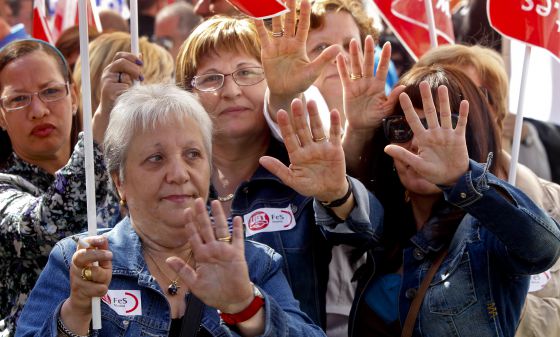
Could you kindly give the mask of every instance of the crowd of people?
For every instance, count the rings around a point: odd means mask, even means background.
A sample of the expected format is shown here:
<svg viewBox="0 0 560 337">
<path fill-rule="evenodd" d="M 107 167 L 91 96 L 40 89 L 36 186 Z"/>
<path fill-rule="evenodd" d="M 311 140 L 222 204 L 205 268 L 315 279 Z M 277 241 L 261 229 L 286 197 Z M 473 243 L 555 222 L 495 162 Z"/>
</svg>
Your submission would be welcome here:
<svg viewBox="0 0 560 337">
<path fill-rule="evenodd" d="M 508 77 L 500 54 L 489 46 L 460 44 L 435 47 L 406 69 L 392 61 L 400 48 L 374 25 L 375 18 L 361 0 L 285 0 L 289 12 L 265 21 L 245 17 L 226 0 L 175 1 L 139 0 L 140 55 L 131 54 L 127 22 L 115 12 L 103 11 L 103 32 L 89 30 L 97 235 L 87 236 L 87 220 L 81 70 L 77 27 L 68 28 L 54 45 L 28 37 L 24 3 L 0 0 L 0 331 L 0 336 L 261 336 L 502 337 L 557 336 L 560 332 L 560 186 L 551 180 L 553 168 L 546 172 L 519 164 L 515 186 L 507 182 L 510 166 L 511 126 L 508 107 Z M 101 298 L 101 329 L 92 329 L 92 298 Z"/>
</svg>

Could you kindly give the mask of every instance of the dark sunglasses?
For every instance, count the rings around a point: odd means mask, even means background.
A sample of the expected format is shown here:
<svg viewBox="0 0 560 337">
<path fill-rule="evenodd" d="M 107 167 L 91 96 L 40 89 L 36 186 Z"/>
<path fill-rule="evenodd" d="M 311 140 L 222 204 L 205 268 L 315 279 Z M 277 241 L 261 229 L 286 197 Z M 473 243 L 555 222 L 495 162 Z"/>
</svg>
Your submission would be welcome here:
<svg viewBox="0 0 560 337">
<path fill-rule="evenodd" d="M 412 139 L 413 133 L 404 115 L 393 115 L 387 117 L 383 119 L 383 125 L 385 137 L 392 143 L 404 143 L 409 141 Z M 455 128 L 457 124 L 458 120 L 458 115 L 451 115 L 452 127 Z M 421 118 L 420 121 L 424 128 L 428 129 L 428 124 L 426 118 Z"/>
</svg>

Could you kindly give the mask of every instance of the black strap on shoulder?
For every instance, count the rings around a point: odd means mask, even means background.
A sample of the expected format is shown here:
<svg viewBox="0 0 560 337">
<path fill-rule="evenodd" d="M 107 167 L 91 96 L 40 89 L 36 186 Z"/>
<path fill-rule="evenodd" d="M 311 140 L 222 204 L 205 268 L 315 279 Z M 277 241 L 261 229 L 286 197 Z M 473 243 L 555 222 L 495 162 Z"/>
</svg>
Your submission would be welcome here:
<svg viewBox="0 0 560 337">
<path fill-rule="evenodd" d="M 201 320 L 205 305 L 203 302 L 191 293 L 189 293 L 186 298 L 186 306 L 185 315 L 183 316 L 180 337 L 196 337 L 200 328 Z"/>
</svg>

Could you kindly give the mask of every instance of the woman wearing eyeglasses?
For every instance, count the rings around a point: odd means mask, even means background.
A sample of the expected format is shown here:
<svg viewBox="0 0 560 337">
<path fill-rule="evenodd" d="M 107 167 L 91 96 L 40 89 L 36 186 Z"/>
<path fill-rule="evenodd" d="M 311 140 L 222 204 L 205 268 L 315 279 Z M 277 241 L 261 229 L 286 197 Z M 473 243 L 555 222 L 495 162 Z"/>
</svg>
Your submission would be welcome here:
<svg viewBox="0 0 560 337">
<path fill-rule="evenodd" d="M 195 93 L 214 122 L 211 187 L 210 199 L 219 200 L 228 216 L 243 216 L 246 238 L 270 245 L 284 258 L 283 270 L 302 309 L 316 324 L 325 327 L 325 297 L 331 248 L 334 244 L 367 245 L 374 237 L 372 226 L 379 223 L 382 213 L 378 204 L 359 182 L 346 176 L 344 156 L 337 128 L 333 128 L 330 136 L 312 124 L 310 132 L 306 125 L 299 125 L 296 132 L 307 142 L 287 139 L 286 144 L 314 148 L 315 155 L 306 157 L 303 165 L 283 166 L 289 164 L 286 147 L 273 137 L 263 115 L 264 95 L 267 85 L 260 60 L 260 45 L 255 27 L 250 20 L 221 17 L 215 17 L 204 22 L 196 28 L 183 45 L 177 58 L 176 81 L 178 85 Z M 303 103 L 296 102 L 293 118 L 302 121 Z M 312 175 L 314 179 L 300 180 L 304 171 Z M 311 114 L 317 111 L 315 104 L 307 104 Z M 333 114 L 332 120 L 340 127 L 340 118 Z M 328 153 L 326 158 L 318 154 Z"/>
<path fill-rule="evenodd" d="M 358 282 L 358 298 L 353 308 L 349 335 L 354 336 L 513 336 L 517 327 L 531 275 L 545 270 L 554 264 L 560 254 L 560 226 L 518 189 L 494 176 L 501 146 L 495 122 L 489 113 L 486 98 L 477 86 L 459 69 L 448 66 L 415 67 L 398 82 L 406 87 L 393 111 L 376 131 L 370 148 L 372 163 L 369 167 L 371 187 L 384 207 L 384 227 L 379 247 L 368 254 L 368 265 Z"/>
<path fill-rule="evenodd" d="M 9 44 L 0 50 L 0 126 L 10 140 L 1 144 L 3 152 L 10 153 L 9 157 L 0 163 L 0 307 L 0 331 L 13 332 L 16 320 L 41 270 L 45 264 L 52 246 L 61 239 L 71 234 L 81 232 L 87 227 L 84 161 L 84 146 L 77 117 L 77 92 L 65 60 L 58 50 L 46 43 L 38 40 L 22 40 Z M 94 165 L 96 184 L 97 220 L 100 227 L 112 226 L 120 217 L 118 200 L 111 190 L 100 150 L 96 145 L 94 151 Z M 94 142 L 98 144 L 102 142 L 109 111 L 100 111 L 94 115 L 93 132 Z M 106 83 L 107 90 L 116 91 L 115 83 Z"/>
</svg>

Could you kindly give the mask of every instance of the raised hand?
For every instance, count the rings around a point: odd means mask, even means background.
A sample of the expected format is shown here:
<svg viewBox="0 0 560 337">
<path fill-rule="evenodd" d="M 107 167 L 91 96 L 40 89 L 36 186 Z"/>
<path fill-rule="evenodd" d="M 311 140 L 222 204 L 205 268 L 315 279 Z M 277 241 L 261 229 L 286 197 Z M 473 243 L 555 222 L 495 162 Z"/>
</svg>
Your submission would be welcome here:
<svg viewBox="0 0 560 337">
<path fill-rule="evenodd" d="M 341 53 L 337 57 L 337 68 L 342 82 L 344 111 L 346 119 L 346 130 L 352 132 L 366 132 L 372 135 L 372 130 L 379 126 L 383 118 L 390 114 L 394 105 L 397 101 L 399 95 L 404 90 L 404 86 L 398 86 L 388 98 L 385 93 L 386 78 L 388 73 L 391 51 L 391 46 L 389 42 L 385 43 L 382 50 L 380 60 L 374 77 L 374 42 L 372 36 L 367 36 L 365 40 L 363 57 L 361 54 L 358 42 L 353 39 L 350 43 L 350 72 L 345 58 Z"/>
<path fill-rule="evenodd" d="M 414 135 L 411 142 L 418 149 L 416 154 L 401 146 L 392 144 L 385 147 L 385 152 L 393 158 L 413 167 L 417 173 L 433 184 L 451 186 L 468 170 L 469 160 L 465 137 L 469 106 L 467 101 L 461 101 L 458 120 L 455 130 L 452 126 L 452 119 L 447 88 L 443 86 L 438 87 L 439 107 L 439 121 L 429 85 L 427 82 L 420 82 L 420 89 L 424 113 L 428 126 L 427 130 L 422 124 L 407 94 L 401 94 L 399 98 L 407 121 Z"/>
<path fill-rule="evenodd" d="M 186 228 L 195 261 L 194 269 L 178 257 L 169 257 L 166 262 L 197 297 L 207 305 L 228 313 L 236 313 L 243 310 L 253 299 L 252 287 L 250 283 L 247 264 L 244 253 L 244 237 L 241 217 L 235 217 L 233 221 L 233 232 L 230 236 L 225 215 L 218 201 L 213 201 L 211 205 L 215 228 L 213 228 L 203 199 L 199 198 L 195 201 L 194 206 L 186 210 Z"/>
<path fill-rule="evenodd" d="M 278 122 L 291 163 L 288 168 L 276 158 L 265 156 L 260 159 L 260 164 L 277 176 L 287 185 L 302 195 L 312 196 L 321 201 L 332 201 L 344 196 L 348 188 L 344 155 L 341 143 L 341 133 L 340 116 L 336 110 L 331 111 L 331 124 L 329 137 L 326 136 L 314 101 L 308 102 L 307 107 L 309 114 L 309 125 L 307 122 L 302 101 L 296 98 L 291 105 L 292 116 L 291 121 L 288 113 L 282 110 L 278 112 Z"/>
<path fill-rule="evenodd" d="M 114 105 L 117 98 L 134 84 L 134 81 L 143 81 L 142 68 L 143 63 L 139 58 L 128 52 L 118 52 L 114 57 L 112 62 L 104 69 L 101 78 L 101 96 L 99 105 L 93 117 L 93 138 L 98 144 L 102 144 L 104 138 L 104 134 L 108 124 L 110 113 Z"/>
<path fill-rule="evenodd" d="M 271 98 L 288 99 L 287 105 L 295 97 L 304 92 L 317 78 L 326 64 L 334 59 L 340 50 L 335 46 L 327 47 L 315 60 L 309 60 L 306 49 L 306 42 L 310 25 L 311 6 L 308 0 L 302 0 L 300 7 L 300 13 L 298 22 L 296 7 L 296 0 L 287 0 L 286 4 L 290 11 L 282 17 L 273 17 L 272 22 L 272 35 L 268 32 L 262 20 L 254 20 L 261 43 L 261 60 L 271 94 Z M 271 102 L 272 107 L 280 108 L 275 102 Z"/>
</svg>

